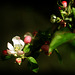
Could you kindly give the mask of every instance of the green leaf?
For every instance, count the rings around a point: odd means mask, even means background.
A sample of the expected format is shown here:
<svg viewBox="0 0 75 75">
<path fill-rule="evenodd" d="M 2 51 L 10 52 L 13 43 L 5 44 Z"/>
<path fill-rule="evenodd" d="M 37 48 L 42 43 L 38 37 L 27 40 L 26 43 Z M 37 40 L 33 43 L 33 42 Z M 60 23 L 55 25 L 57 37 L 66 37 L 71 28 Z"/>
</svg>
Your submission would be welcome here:
<svg viewBox="0 0 75 75">
<path fill-rule="evenodd" d="M 37 64 L 37 61 L 32 57 L 28 57 L 28 60 L 33 63 Z"/>
<path fill-rule="evenodd" d="M 54 36 L 54 37 L 51 42 L 50 44 L 49 51 L 50 52 L 54 51 L 52 50 L 54 49 L 60 45 L 67 42 L 71 40 L 74 40 L 75 38 L 75 34 L 70 32 L 62 31 L 57 31 Z"/>
<path fill-rule="evenodd" d="M 72 12 L 74 20 L 75 18 L 75 8 L 73 6 L 72 8 Z"/>
<path fill-rule="evenodd" d="M 30 44 L 26 44 L 28 45 L 25 45 L 24 50 L 23 48 L 24 53 L 28 53 L 30 50 Z"/>
<path fill-rule="evenodd" d="M 71 4 L 69 4 L 68 7 L 67 12 L 68 10 L 68 15 L 72 14 L 71 13 Z"/>
<path fill-rule="evenodd" d="M 58 50 L 56 49 L 53 50 L 56 52 L 56 53 L 58 57 L 60 63 L 62 63 L 62 58 Z"/>
<path fill-rule="evenodd" d="M 29 69 L 36 73 L 37 73 L 39 68 L 36 60 L 32 57 L 28 57 L 28 65 Z"/>
<path fill-rule="evenodd" d="M 72 8 L 72 17 L 73 23 L 75 26 L 75 8 L 73 6 Z"/>
</svg>

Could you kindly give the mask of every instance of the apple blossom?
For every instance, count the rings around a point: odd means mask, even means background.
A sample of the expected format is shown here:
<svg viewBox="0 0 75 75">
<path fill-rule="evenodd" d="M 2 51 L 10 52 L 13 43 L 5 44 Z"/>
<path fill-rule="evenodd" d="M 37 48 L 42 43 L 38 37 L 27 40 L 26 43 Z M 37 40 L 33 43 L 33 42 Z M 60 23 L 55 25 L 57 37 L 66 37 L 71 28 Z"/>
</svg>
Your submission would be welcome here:
<svg viewBox="0 0 75 75">
<path fill-rule="evenodd" d="M 7 46 L 9 50 L 7 50 L 8 55 L 9 54 L 13 54 L 15 57 L 17 54 L 17 52 L 22 50 L 25 44 L 20 38 L 19 36 L 14 36 L 16 37 L 12 38 L 13 43 L 13 47 L 12 44 L 8 42 L 7 45 Z"/>
</svg>

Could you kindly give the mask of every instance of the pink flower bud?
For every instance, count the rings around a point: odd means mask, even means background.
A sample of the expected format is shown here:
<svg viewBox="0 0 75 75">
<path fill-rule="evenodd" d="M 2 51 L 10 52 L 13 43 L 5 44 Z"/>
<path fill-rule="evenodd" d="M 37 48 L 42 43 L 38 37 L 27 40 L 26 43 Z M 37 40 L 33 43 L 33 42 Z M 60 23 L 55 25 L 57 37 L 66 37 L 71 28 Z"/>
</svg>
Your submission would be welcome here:
<svg viewBox="0 0 75 75">
<path fill-rule="evenodd" d="M 62 4 L 65 9 L 67 6 L 67 1 L 62 1 Z"/>
<path fill-rule="evenodd" d="M 21 58 L 16 58 L 16 62 L 20 65 L 22 60 Z"/>
<path fill-rule="evenodd" d="M 27 36 L 24 38 L 24 42 L 27 44 L 31 42 L 32 38 L 31 36 Z"/>
</svg>

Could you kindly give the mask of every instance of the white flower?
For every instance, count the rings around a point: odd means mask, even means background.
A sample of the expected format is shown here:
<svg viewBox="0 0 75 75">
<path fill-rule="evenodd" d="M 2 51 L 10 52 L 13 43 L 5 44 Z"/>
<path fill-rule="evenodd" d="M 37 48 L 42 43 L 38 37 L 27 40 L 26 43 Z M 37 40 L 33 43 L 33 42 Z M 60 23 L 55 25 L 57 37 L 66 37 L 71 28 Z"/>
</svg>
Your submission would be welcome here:
<svg viewBox="0 0 75 75">
<path fill-rule="evenodd" d="M 7 45 L 7 46 L 9 50 L 7 50 L 8 54 L 13 54 L 13 55 L 17 54 L 17 52 L 22 50 L 25 44 L 23 41 L 24 40 L 21 40 L 19 36 L 16 36 L 12 38 L 13 43 L 13 47 L 12 44 L 8 42 Z"/>
</svg>

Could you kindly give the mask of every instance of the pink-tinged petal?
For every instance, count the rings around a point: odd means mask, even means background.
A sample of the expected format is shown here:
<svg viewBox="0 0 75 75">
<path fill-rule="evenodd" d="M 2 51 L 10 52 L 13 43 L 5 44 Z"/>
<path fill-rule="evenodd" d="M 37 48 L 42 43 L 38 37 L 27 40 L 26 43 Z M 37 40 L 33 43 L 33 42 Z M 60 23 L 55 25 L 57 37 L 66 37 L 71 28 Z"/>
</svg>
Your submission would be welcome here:
<svg viewBox="0 0 75 75">
<path fill-rule="evenodd" d="M 14 48 L 11 43 L 8 42 L 7 45 L 8 49 L 14 51 Z"/>
<path fill-rule="evenodd" d="M 15 55 L 16 53 L 16 52 L 11 50 L 7 50 L 7 53 L 11 55 L 11 54 Z"/>
<path fill-rule="evenodd" d="M 22 51 L 18 51 L 17 54 L 20 55 L 24 54 L 24 52 Z"/>
</svg>

